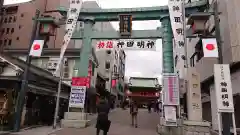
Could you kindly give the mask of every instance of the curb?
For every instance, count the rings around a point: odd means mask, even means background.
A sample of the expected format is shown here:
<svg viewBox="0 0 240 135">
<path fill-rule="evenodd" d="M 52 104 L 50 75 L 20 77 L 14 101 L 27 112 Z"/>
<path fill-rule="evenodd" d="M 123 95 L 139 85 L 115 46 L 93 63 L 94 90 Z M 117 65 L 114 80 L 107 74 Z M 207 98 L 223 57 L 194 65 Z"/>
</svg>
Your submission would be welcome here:
<svg viewBox="0 0 240 135">
<path fill-rule="evenodd" d="M 56 129 L 51 131 L 46 134 L 47 135 L 51 135 L 49 134 L 55 135 L 51 133 L 53 133 L 61 130 L 64 128 L 58 128 L 60 129 Z"/>
</svg>

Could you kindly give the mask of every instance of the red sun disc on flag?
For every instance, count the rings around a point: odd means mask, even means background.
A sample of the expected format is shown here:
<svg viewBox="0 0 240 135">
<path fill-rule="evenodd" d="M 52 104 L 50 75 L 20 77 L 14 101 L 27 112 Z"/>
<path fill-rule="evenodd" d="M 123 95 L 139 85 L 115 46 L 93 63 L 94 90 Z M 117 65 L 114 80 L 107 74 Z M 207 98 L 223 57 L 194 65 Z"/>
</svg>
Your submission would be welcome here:
<svg viewBox="0 0 240 135">
<path fill-rule="evenodd" d="M 40 49 L 40 45 L 38 44 L 34 44 L 33 49 L 35 50 L 39 50 Z"/>
<path fill-rule="evenodd" d="M 215 49 L 215 48 L 214 44 L 207 44 L 206 46 L 206 50 L 207 49 L 211 51 Z"/>
</svg>

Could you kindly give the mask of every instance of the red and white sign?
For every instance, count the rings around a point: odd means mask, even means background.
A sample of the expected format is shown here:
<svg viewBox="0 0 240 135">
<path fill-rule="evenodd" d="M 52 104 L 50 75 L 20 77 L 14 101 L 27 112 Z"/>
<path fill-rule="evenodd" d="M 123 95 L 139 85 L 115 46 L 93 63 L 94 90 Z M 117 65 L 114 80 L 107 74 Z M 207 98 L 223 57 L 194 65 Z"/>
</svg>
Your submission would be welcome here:
<svg viewBox="0 0 240 135">
<path fill-rule="evenodd" d="M 141 50 L 152 51 L 156 51 L 156 40 L 150 39 L 126 39 L 122 40 L 122 39 L 120 40 L 101 40 L 97 41 L 96 45 L 96 50 L 111 49 L 118 49 L 135 50 Z"/>
<path fill-rule="evenodd" d="M 92 63 L 93 62 L 89 61 L 88 74 L 87 81 L 87 85 L 86 83 L 87 88 L 90 88 L 91 84 L 92 70 Z"/>
<path fill-rule="evenodd" d="M 40 57 L 43 49 L 44 41 L 45 40 L 34 40 L 33 45 L 32 43 L 31 49 L 29 55 L 32 56 L 36 57 Z"/>
<path fill-rule="evenodd" d="M 178 105 L 180 104 L 179 97 L 179 82 L 178 75 L 174 73 L 164 73 L 163 76 L 163 101 L 164 105 Z"/>
<path fill-rule="evenodd" d="M 218 56 L 218 48 L 216 38 L 205 38 L 207 39 L 202 39 L 202 43 L 204 55 L 204 57 L 211 58 L 217 58 Z"/>
<path fill-rule="evenodd" d="M 116 79 L 113 79 L 111 83 L 113 85 L 111 86 L 112 88 L 116 87 L 117 81 Z"/>
<path fill-rule="evenodd" d="M 72 77 L 72 86 L 86 86 L 86 88 L 90 88 L 91 84 L 92 70 L 92 65 L 91 61 L 89 61 L 88 74 L 88 76 L 86 77 Z"/>
<path fill-rule="evenodd" d="M 72 77 L 72 86 L 86 86 L 87 84 L 88 78 L 86 77 Z"/>
</svg>

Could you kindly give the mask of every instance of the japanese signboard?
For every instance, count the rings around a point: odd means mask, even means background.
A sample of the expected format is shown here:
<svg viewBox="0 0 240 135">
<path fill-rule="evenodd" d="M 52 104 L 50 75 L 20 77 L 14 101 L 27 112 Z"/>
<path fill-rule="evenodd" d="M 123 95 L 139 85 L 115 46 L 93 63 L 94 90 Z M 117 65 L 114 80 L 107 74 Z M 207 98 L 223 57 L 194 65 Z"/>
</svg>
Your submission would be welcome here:
<svg viewBox="0 0 240 135">
<path fill-rule="evenodd" d="M 233 97 L 232 91 L 232 87 L 230 73 L 229 65 L 227 64 L 215 64 L 214 67 L 214 76 L 215 84 L 216 96 L 217 108 L 218 112 L 234 112 Z"/>
<path fill-rule="evenodd" d="M 125 36 L 129 36 L 131 34 L 132 30 L 132 15 L 127 14 L 125 15 L 119 15 L 119 21 L 120 21 L 119 25 L 119 29 L 120 35 Z"/>
<path fill-rule="evenodd" d="M 177 72 L 178 73 L 180 78 L 183 78 L 184 74 L 185 56 L 185 51 L 184 47 L 185 43 L 184 38 L 184 22 L 182 22 L 186 20 L 183 20 L 183 0 L 169 0 L 168 3 L 170 18 L 172 28 L 174 39 L 174 49 L 175 65 Z"/>
<path fill-rule="evenodd" d="M 107 49 L 119 49 L 136 50 L 143 50 L 152 51 L 156 51 L 156 40 L 147 39 L 149 40 L 143 39 L 133 39 L 135 40 L 129 39 L 125 39 L 123 40 L 102 40 L 97 42 L 96 46 L 96 50 Z"/>
<path fill-rule="evenodd" d="M 70 96 L 69 103 L 69 107 L 80 108 L 84 108 L 86 93 L 86 86 L 72 86 Z"/>
<path fill-rule="evenodd" d="M 173 73 L 171 74 L 172 73 L 166 74 L 167 73 L 163 74 L 163 101 L 164 105 L 179 105 L 179 82 L 178 75 Z"/>
<path fill-rule="evenodd" d="M 92 61 L 89 61 L 88 74 L 87 81 L 87 85 L 86 83 L 87 88 L 90 88 L 91 84 L 92 74 Z"/>
<path fill-rule="evenodd" d="M 189 120 L 193 120 L 197 121 L 202 120 L 202 104 L 201 95 L 200 78 L 200 74 L 197 72 L 195 67 L 191 68 L 188 68 L 188 80 L 187 101 L 191 103 L 189 104 L 188 105 L 188 112 L 191 112 L 189 113 L 188 114 L 188 118 Z"/>
<path fill-rule="evenodd" d="M 70 3 L 70 7 L 67 14 L 66 27 L 66 32 L 64 36 L 64 38 L 61 49 L 60 58 L 59 62 L 58 62 L 56 70 L 54 74 L 57 76 L 59 76 L 60 75 L 59 68 L 62 60 L 64 56 L 64 54 L 71 39 L 73 33 L 75 29 L 79 14 L 80 14 L 80 12 L 82 5 L 82 0 L 71 0 Z"/>
</svg>

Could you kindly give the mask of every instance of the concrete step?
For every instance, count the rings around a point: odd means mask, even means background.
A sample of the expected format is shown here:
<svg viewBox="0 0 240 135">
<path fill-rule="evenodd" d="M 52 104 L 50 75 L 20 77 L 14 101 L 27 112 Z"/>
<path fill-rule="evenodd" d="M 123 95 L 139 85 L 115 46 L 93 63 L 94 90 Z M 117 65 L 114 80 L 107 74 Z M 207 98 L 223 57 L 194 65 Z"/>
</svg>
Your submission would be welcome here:
<svg viewBox="0 0 240 135">
<path fill-rule="evenodd" d="M 87 115 L 88 117 L 87 113 L 75 112 L 65 112 L 64 119 L 69 120 L 87 120 Z"/>
<path fill-rule="evenodd" d="M 84 128 L 90 125 L 90 120 L 70 120 L 65 119 L 61 120 L 61 126 L 64 128 Z"/>
</svg>

